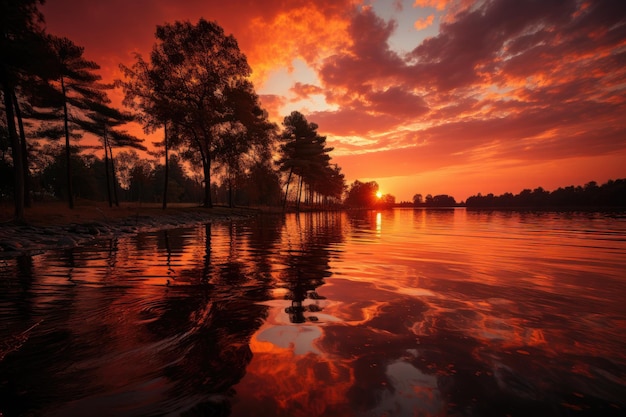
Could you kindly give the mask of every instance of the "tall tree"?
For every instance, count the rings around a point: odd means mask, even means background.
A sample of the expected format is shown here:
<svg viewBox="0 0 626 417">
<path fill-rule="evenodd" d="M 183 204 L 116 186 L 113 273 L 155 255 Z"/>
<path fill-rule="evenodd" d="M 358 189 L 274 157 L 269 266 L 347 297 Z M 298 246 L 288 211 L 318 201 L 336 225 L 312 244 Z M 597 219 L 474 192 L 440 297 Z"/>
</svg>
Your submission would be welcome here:
<svg viewBox="0 0 626 417">
<path fill-rule="evenodd" d="M 92 103 L 106 103 L 108 100 L 106 96 L 105 89 L 113 87 L 99 83 L 102 77 L 94 72 L 100 68 L 95 62 L 87 60 L 83 55 L 85 48 L 75 45 L 69 38 L 49 36 L 50 45 L 55 54 L 55 69 L 57 73 L 57 88 L 60 95 L 63 112 L 63 127 L 65 139 L 65 152 L 67 168 L 66 179 L 67 195 L 69 208 L 74 208 L 74 200 L 72 182 L 71 147 L 70 143 L 71 129 L 83 123 L 84 112 L 89 111 Z"/>
<path fill-rule="evenodd" d="M 168 198 L 169 170 L 169 152 L 172 144 L 177 145 L 176 137 L 171 134 L 172 126 L 181 115 L 176 114 L 174 109 L 170 107 L 170 101 L 163 84 L 160 80 L 167 78 L 168 74 L 158 74 L 157 70 L 165 68 L 155 68 L 152 62 L 147 62 L 137 53 L 136 58 L 137 62 L 131 67 L 119 65 L 126 80 L 118 80 L 117 84 L 122 87 L 125 93 L 124 104 L 137 111 L 137 119 L 142 123 L 146 133 L 154 132 L 159 127 L 163 127 L 163 141 L 154 144 L 158 146 L 163 146 L 165 176 L 163 187 L 162 208 L 166 210 Z"/>
<path fill-rule="evenodd" d="M 329 165 L 331 148 L 326 147 L 326 138 L 317 133 L 318 124 L 308 122 L 305 116 L 295 110 L 283 120 L 284 129 L 279 139 L 283 142 L 280 148 L 281 158 L 277 161 L 281 171 L 288 172 L 285 195 L 283 205 L 286 207 L 290 183 L 293 175 L 297 175 L 299 179 L 296 201 L 297 208 L 301 199 L 303 184 L 307 185 L 309 189 L 310 201 L 317 186 L 328 179 L 326 175 L 330 174 Z"/>
<path fill-rule="evenodd" d="M 113 147 L 124 148 L 132 148 L 146 151 L 146 147 L 142 144 L 143 140 L 129 134 L 123 130 L 119 130 L 119 126 L 123 125 L 133 120 L 132 115 L 122 112 L 103 103 L 99 102 L 87 102 L 88 111 L 85 113 L 87 117 L 84 119 L 77 119 L 75 123 L 84 131 L 89 132 L 100 138 L 103 146 L 104 154 L 105 173 L 106 177 L 108 202 L 110 207 L 114 204 L 111 195 L 111 189 L 113 192 L 116 206 L 120 206 L 117 196 L 117 183 L 116 172 L 114 164 Z"/>
<path fill-rule="evenodd" d="M 201 19 L 194 25 L 187 21 L 157 26 L 156 34 L 157 42 L 153 48 L 151 56 L 155 86 L 166 97 L 169 109 L 178 115 L 173 127 L 195 152 L 202 165 L 205 183 L 204 207 L 212 207 L 210 188 L 211 164 L 216 144 L 215 139 L 220 135 L 223 123 L 233 122 L 234 109 L 229 100 L 232 95 L 225 93 L 230 89 L 238 89 L 244 85 L 251 72 L 245 56 L 239 49 L 237 42 L 232 35 L 226 36 L 222 28 L 216 23 Z"/>
<path fill-rule="evenodd" d="M 213 157 L 224 169 L 229 192 L 229 206 L 233 207 L 233 189 L 236 178 L 243 178 L 244 171 L 256 163 L 261 163 L 270 159 L 276 126 L 268 120 L 267 114 L 260 106 L 258 99 L 251 82 L 245 81 L 235 88 L 225 88 L 224 93 L 232 109 L 230 120 L 221 123 L 219 133 L 215 139 Z"/>
<path fill-rule="evenodd" d="M 44 2 L 41 0 L 2 0 L 0 4 L 0 82 L 2 90 L 6 123 L 11 147 L 14 172 L 14 185 L 15 219 L 22 222 L 25 216 L 24 205 L 24 173 L 22 149 L 17 131 L 15 120 L 16 115 L 14 98 L 17 85 L 21 76 L 25 73 L 32 72 L 32 48 L 28 48 L 34 39 L 41 36 L 42 32 L 41 25 L 43 18 L 37 7 Z"/>
</svg>

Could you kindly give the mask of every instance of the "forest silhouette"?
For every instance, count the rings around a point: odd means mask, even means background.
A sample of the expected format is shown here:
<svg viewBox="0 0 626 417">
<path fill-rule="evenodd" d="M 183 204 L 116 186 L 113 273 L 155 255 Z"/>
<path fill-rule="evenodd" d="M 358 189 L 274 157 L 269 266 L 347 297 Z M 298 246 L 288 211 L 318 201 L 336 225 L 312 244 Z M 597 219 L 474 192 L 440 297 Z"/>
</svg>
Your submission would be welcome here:
<svg viewBox="0 0 626 417">
<path fill-rule="evenodd" d="M 327 205 L 339 203 L 346 186 L 340 166 L 331 163 L 331 148 L 326 145 L 326 138 L 317 134 L 317 126 L 297 111 L 284 118 L 282 130 L 270 121 L 249 78 L 252 71 L 233 36 L 227 35 L 217 23 L 201 19 L 195 24 L 188 21 L 162 24 L 156 27 L 156 40 L 148 59 L 138 55 L 133 66 L 120 66 L 123 78 L 111 85 L 102 83 L 98 64 L 85 58 L 83 48 L 67 38 L 61 38 L 44 32 L 44 17 L 37 7 L 44 1 L 19 0 L 1 3 L 0 50 L 1 62 L 0 81 L 4 101 L 2 122 L 0 126 L 0 198 L 15 201 L 15 220 L 23 222 L 26 208 L 35 200 L 65 199 L 72 210 L 75 198 L 101 200 L 107 198 L 109 206 L 118 205 L 121 199 L 162 203 L 165 210 L 168 200 L 201 202 L 207 208 L 225 197 L 227 204 L 274 205 Z M 149 147 L 125 129 L 131 121 L 141 124 L 146 133 L 163 132 L 163 139 Z M 115 87 L 123 89 L 125 110 L 113 108 L 107 94 Z M 87 135 L 98 139 L 102 147 L 87 146 L 80 141 Z M 147 150 L 152 159 L 137 153 Z"/>
<path fill-rule="evenodd" d="M 469 208 L 580 208 L 589 207 L 594 208 L 603 207 L 626 207 L 626 179 L 610 180 L 600 186 L 594 181 L 589 182 L 583 186 L 573 186 L 561 187 L 550 192 L 540 187 L 533 190 L 525 189 L 518 194 L 506 193 L 496 196 L 492 194 L 483 195 L 479 194 L 469 197 L 464 205 Z"/>
</svg>

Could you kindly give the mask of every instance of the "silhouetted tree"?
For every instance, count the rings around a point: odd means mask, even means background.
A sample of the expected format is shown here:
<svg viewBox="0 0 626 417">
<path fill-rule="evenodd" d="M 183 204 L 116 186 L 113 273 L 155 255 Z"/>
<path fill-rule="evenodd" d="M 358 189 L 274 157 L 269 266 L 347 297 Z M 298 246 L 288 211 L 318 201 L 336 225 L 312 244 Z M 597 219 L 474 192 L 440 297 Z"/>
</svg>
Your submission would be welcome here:
<svg viewBox="0 0 626 417">
<path fill-rule="evenodd" d="M 213 154 L 214 160 L 221 164 L 225 173 L 225 177 L 229 190 L 228 206 L 233 207 L 233 189 L 236 179 L 243 176 L 247 167 L 256 162 L 270 161 L 271 157 L 271 148 L 274 137 L 276 126 L 268 121 L 267 114 L 259 105 L 258 98 L 251 83 L 245 80 L 235 89 L 227 87 L 223 93 L 232 107 L 231 119 L 221 123 L 219 134 L 214 141 L 214 149 Z"/>
<path fill-rule="evenodd" d="M 257 161 L 250 167 L 240 180 L 240 185 L 236 194 L 236 200 L 238 204 L 247 205 L 280 206 L 282 192 L 279 175 L 272 167 L 270 161 Z"/>
<path fill-rule="evenodd" d="M 281 171 L 288 172 L 283 206 L 286 207 L 292 175 L 296 175 L 300 178 L 296 195 L 296 203 L 298 208 L 304 183 L 309 187 L 308 201 L 312 202 L 314 192 L 318 192 L 325 187 L 321 185 L 335 175 L 335 180 L 342 178 L 336 170 L 329 169 L 330 153 L 333 149 L 326 146 L 326 137 L 320 136 L 317 132 L 318 125 L 314 123 L 309 123 L 302 113 L 295 111 L 284 119 L 283 124 L 284 128 L 280 138 L 282 142 L 280 149 L 281 156 L 278 162 Z M 333 192 L 338 191 L 333 187 Z"/>
<path fill-rule="evenodd" d="M 376 194 L 379 188 L 378 184 L 374 181 L 364 183 L 356 179 L 350 186 L 345 202 L 345 204 L 352 207 L 365 208 L 373 208 L 376 204 Z"/>
<path fill-rule="evenodd" d="M 395 200 L 396 200 L 395 196 L 394 196 L 390 194 L 383 194 L 378 200 L 376 204 L 378 207 L 389 208 L 393 207 L 395 204 Z"/>
<path fill-rule="evenodd" d="M 63 127 L 65 139 L 66 167 L 66 183 L 68 204 L 71 209 L 74 205 L 73 193 L 70 136 L 72 129 L 80 126 L 84 121 L 82 113 L 90 110 L 92 103 L 104 103 L 108 102 L 104 89 L 112 87 L 98 83 L 101 77 L 93 72 L 101 68 L 94 62 L 83 58 L 84 48 L 76 45 L 68 38 L 49 36 L 49 41 L 56 58 L 54 63 L 57 74 L 57 90 L 60 94 L 63 116 Z"/>
<path fill-rule="evenodd" d="M 335 204 L 340 203 L 346 189 L 345 178 L 344 174 L 341 172 L 341 168 L 336 164 L 325 167 L 323 178 L 316 185 L 317 191 L 323 196 L 325 204 L 328 204 L 330 199 Z"/>
<path fill-rule="evenodd" d="M 123 125 L 133 120 L 131 115 L 110 107 L 103 103 L 93 102 L 87 103 L 88 110 L 86 114 L 87 118 L 75 120 L 77 124 L 83 130 L 91 133 L 100 138 L 103 146 L 104 154 L 105 173 L 107 186 L 107 195 L 110 208 L 113 204 L 113 200 L 111 197 L 111 189 L 115 197 L 115 205 L 119 206 L 117 194 L 117 183 L 115 166 L 114 162 L 113 147 L 138 149 L 146 151 L 146 147 L 142 144 L 143 140 L 129 134 L 125 131 L 117 129 L 118 126 Z"/>
<path fill-rule="evenodd" d="M 457 204 L 454 198 L 445 194 L 441 194 L 443 195 L 435 195 L 432 199 L 430 205 L 434 207 L 453 207 Z"/>
<path fill-rule="evenodd" d="M 43 31 L 41 27 L 43 17 L 37 7 L 44 1 L 33 0 L 0 1 L 0 83 L 2 91 L 7 132 L 11 149 L 14 172 L 14 184 L 15 220 L 24 221 L 25 185 L 24 171 L 25 173 L 23 149 L 18 133 L 15 121 L 19 114 L 19 110 L 16 106 L 16 89 L 21 79 L 26 75 L 34 72 L 34 65 L 33 53 L 39 52 L 33 47 L 43 36 Z"/>
<path fill-rule="evenodd" d="M 164 165 L 164 173 L 162 205 L 163 210 L 167 207 L 169 178 L 169 153 L 172 145 L 176 146 L 180 142 L 179 138 L 171 134 L 173 125 L 184 119 L 184 114 L 176 113 L 177 108 L 172 107 L 163 82 L 169 75 L 157 72 L 170 70 L 165 66 L 156 67 L 153 62 L 147 62 L 137 53 L 136 58 L 137 62 L 131 67 L 119 65 L 125 77 L 125 81 L 118 80 L 116 83 L 122 87 L 125 93 L 124 104 L 138 111 L 137 118 L 143 125 L 146 132 L 154 132 L 158 127 L 163 127 L 163 140 L 154 144 L 163 147 Z"/>
<path fill-rule="evenodd" d="M 217 138 L 221 133 L 222 124 L 234 122 L 234 108 L 229 99 L 232 95 L 225 93 L 231 89 L 244 88 L 251 71 L 245 56 L 241 53 L 234 37 L 225 35 L 223 29 L 215 23 L 200 19 L 196 26 L 188 22 L 177 22 L 156 27 L 157 42 L 152 51 L 151 57 L 155 86 L 167 99 L 168 108 L 182 118 L 177 117 L 173 127 L 179 136 L 187 141 L 189 147 L 193 149 L 202 166 L 206 186 L 204 203 L 205 207 L 212 207 L 210 188 L 211 166 Z"/>
<path fill-rule="evenodd" d="M 81 155 L 74 151 L 71 154 L 71 162 L 74 169 L 72 170 L 75 195 L 82 198 L 94 200 L 104 200 L 105 196 L 103 192 L 105 188 L 104 185 L 106 180 L 104 176 L 104 161 L 93 155 Z M 57 153 L 53 156 L 52 163 L 44 168 L 40 174 L 39 180 L 43 188 L 50 191 L 56 198 L 67 198 L 66 194 L 68 190 L 60 179 L 66 175 L 67 171 L 66 165 L 67 161 L 64 150 L 59 148 Z"/>
</svg>

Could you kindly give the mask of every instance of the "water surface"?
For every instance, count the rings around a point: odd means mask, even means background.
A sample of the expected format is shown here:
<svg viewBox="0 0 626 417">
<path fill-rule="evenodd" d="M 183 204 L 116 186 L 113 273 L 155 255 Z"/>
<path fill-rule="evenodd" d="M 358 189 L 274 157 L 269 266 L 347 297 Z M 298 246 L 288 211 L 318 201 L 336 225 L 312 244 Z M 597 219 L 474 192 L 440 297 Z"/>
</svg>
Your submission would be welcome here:
<svg viewBox="0 0 626 417">
<path fill-rule="evenodd" d="M 227 416 L 338 416 L 624 415 L 626 406 L 626 215 L 598 213 L 533 213 L 400 209 L 378 212 L 292 214 L 147 233 L 94 242 L 83 247 L 0 261 L 0 411 L 5 416 L 37 415 L 54 416 Z"/>
</svg>

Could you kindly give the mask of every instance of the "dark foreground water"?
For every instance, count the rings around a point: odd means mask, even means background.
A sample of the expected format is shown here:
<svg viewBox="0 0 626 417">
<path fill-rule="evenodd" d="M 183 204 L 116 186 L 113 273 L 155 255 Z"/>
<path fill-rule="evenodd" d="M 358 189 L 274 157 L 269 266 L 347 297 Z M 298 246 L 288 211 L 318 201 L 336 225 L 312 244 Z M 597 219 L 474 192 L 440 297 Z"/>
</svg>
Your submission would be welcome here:
<svg viewBox="0 0 626 417">
<path fill-rule="evenodd" d="M 626 215 L 476 212 L 459 209 L 287 215 L 142 234 L 98 242 L 84 247 L 0 261 L 0 412 L 5 416 L 415 416 L 531 416 L 626 415 Z"/>
</svg>

